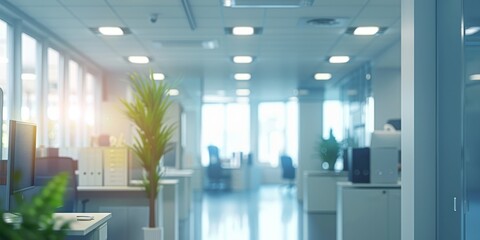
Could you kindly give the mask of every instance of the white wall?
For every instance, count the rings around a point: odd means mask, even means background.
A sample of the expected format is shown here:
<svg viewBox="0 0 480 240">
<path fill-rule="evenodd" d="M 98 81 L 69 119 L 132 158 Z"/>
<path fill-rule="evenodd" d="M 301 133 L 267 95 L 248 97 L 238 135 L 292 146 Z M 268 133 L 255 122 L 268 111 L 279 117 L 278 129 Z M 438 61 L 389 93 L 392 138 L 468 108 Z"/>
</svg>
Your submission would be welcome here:
<svg viewBox="0 0 480 240">
<path fill-rule="evenodd" d="M 401 117 L 401 80 L 400 67 L 396 68 L 372 68 L 372 89 L 374 100 L 374 130 L 382 130 L 385 123 L 390 119 L 396 119 Z M 397 58 L 400 58 L 399 53 Z"/>
<path fill-rule="evenodd" d="M 321 170 L 321 162 L 315 151 L 315 145 L 321 136 L 323 127 L 322 113 L 323 111 L 323 101 L 303 101 L 299 100 L 299 146 L 298 165 L 296 177 L 297 189 L 297 197 L 299 200 L 303 200 L 303 173 L 307 170 Z"/>
</svg>

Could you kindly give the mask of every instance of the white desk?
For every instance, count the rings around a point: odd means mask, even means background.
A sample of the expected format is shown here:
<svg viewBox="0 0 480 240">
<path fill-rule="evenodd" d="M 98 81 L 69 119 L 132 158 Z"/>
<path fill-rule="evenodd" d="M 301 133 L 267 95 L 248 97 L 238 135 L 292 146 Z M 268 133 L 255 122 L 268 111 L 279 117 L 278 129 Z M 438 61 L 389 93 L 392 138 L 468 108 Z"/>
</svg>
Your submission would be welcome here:
<svg viewBox="0 0 480 240">
<path fill-rule="evenodd" d="M 85 199 L 89 200 L 86 204 L 85 212 L 112 212 L 112 218 L 109 223 L 108 233 L 109 239 L 120 240 L 126 240 L 143 239 L 143 233 L 142 228 L 148 225 L 148 215 L 149 209 L 148 200 L 143 186 L 104 186 L 92 187 L 78 186 L 77 209 L 81 209 L 81 202 Z M 173 240 L 178 239 L 179 231 L 179 222 L 178 215 L 179 211 L 178 196 L 178 180 L 170 179 L 167 180 L 163 179 L 160 182 L 161 187 L 157 201 L 157 206 L 164 206 L 156 209 L 157 222 L 158 226 L 163 226 L 164 235 L 164 239 Z"/>
<path fill-rule="evenodd" d="M 192 181 L 191 179 L 193 174 L 193 170 L 187 169 L 179 169 L 167 168 L 162 176 L 163 179 L 178 179 L 179 207 L 179 220 L 185 220 L 189 218 L 191 209 L 192 201 Z"/>
<path fill-rule="evenodd" d="M 107 222 L 111 217 L 111 213 L 54 213 L 54 219 L 56 220 L 56 224 L 60 224 L 63 222 L 67 221 L 71 222 L 70 229 L 66 231 L 67 239 L 74 239 L 97 240 L 107 240 Z M 76 217 L 81 215 L 84 216 L 92 216 L 93 219 L 89 221 L 77 221 Z"/>
</svg>

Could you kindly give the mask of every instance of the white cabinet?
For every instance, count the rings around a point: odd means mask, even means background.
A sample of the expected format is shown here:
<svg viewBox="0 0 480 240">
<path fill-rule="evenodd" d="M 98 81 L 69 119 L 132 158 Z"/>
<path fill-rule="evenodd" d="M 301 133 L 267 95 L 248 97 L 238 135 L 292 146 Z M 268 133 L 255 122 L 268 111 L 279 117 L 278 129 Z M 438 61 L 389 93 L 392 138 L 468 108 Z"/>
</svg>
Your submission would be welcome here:
<svg viewBox="0 0 480 240">
<path fill-rule="evenodd" d="M 104 186 L 128 186 L 128 148 L 105 148 L 103 152 L 104 172 Z"/>
<path fill-rule="evenodd" d="M 343 182 L 338 184 L 337 224 L 337 240 L 400 240 L 400 197 L 400 185 L 360 184 L 355 184 Z"/>
<path fill-rule="evenodd" d="M 94 148 L 83 148 L 79 150 L 78 168 L 79 170 L 79 186 L 126 186 L 128 182 L 128 164 L 129 152 L 127 148 L 123 147 L 98 147 Z"/>
<path fill-rule="evenodd" d="M 304 201 L 303 208 L 305 212 L 328 212 L 335 213 L 337 209 L 337 182 L 342 182 L 347 181 L 347 172 L 321 171 L 305 171 L 303 176 L 304 186 L 304 195 L 303 199 Z"/>
<path fill-rule="evenodd" d="M 79 152 L 78 166 L 79 182 L 79 186 L 103 186 L 103 165 L 102 148 L 82 148 Z"/>
</svg>

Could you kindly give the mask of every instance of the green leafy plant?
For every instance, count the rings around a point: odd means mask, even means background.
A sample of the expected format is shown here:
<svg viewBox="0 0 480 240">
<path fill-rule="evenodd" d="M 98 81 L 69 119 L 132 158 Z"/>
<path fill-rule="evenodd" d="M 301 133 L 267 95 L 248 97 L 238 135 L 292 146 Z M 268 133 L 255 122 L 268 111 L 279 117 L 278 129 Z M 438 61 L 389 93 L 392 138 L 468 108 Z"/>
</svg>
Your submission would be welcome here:
<svg viewBox="0 0 480 240">
<path fill-rule="evenodd" d="M 130 75 L 130 78 L 133 91 L 133 100 L 130 102 L 124 99 L 121 100 L 125 108 L 125 113 L 130 120 L 134 123 L 138 134 L 134 139 L 134 143 L 130 147 L 133 152 L 138 158 L 146 174 L 145 174 L 143 182 L 149 202 L 149 227 L 154 229 L 157 225 L 155 219 L 156 199 L 158 192 L 158 183 L 160 179 L 160 165 L 163 155 L 168 151 L 167 144 L 170 140 L 176 127 L 174 124 L 167 124 L 165 117 L 168 110 L 172 103 L 168 93 L 170 89 L 163 81 L 155 81 L 151 72 L 149 75 L 142 75 L 135 73 Z"/>
<path fill-rule="evenodd" d="M 3 218 L 0 222 L 0 239 L 17 240 L 31 239 L 32 240 L 60 240 L 65 238 L 65 231 L 69 228 L 70 222 L 64 222 L 60 224 L 55 223 L 53 216 L 55 209 L 63 204 L 63 198 L 65 190 L 69 180 L 69 177 L 67 173 L 61 173 L 48 182 L 46 186 L 42 189 L 40 193 L 33 198 L 31 202 L 19 202 L 19 208 L 15 211 L 20 221 L 12 223 L 5 221 L 8 218 Z"/>
<path fill-rule="evenodd" d="M 326 162 L 328 165 L 328 169 L 333 171 L 335 163 L 339 155 L 340 144 L 337 141 L 334 135 L 333 136 L 333 131 L 331 128 L 330 130 L 328 139 L 321 138 L 320 142 L 319 142 L 317 151 L 322 162 Z"/>
</svg>

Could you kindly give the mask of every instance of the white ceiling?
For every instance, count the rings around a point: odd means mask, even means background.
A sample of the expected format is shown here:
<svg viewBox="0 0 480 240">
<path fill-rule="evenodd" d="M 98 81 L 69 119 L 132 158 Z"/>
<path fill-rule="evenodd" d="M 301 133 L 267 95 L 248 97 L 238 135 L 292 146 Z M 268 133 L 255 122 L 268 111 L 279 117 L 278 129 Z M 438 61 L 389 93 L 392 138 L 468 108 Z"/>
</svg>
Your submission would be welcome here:
<svg viewBox="0 0 480 240">
<path fill-rule="evenodd" d="M 181 0 L 9 0 L 9 2 L 47 28 L 85 55 L 107 72 L 113 75 L 125 75 L 129 72 L 152 69 L 164 72 L 169 80 L 180 80 L 179 87 L 191 96 L 199 96 L 202 91 L 207 95 L 215 95 L 222 89 L 227 96 L 233 95 L 236 88 L 245 87 L 251 89 L 252 99 L 263 100 L 280 100 L 293 96 L 294 89 L 302 88 L 313 89 L 323 89 L 327 83 L 313 80 L 314 72 L 331 72 L 334 77 L 330 82 L 336 81 L 358 67 L 376 57 L 400 39 L 400 0 L 315 0 L 313 6 L 297 8 L 227 8 L 222 6 L 220 0 L 190 0 L 191 11 L 197 27 L 191 30 Z M 376 36 L 353 36 L 345 33 L 347 27 L 359 25 L 377 25 L 388 28 L 384 33 Z M 115 25 L 130 28 L 131 34 L 120 37 L 106 37 L 97 35 L 89 29 L 106 25 Z M 225 34 L 225 28 L 239 25 L 250 25 L 264 29 L 260 35 L 239 37 Z M 331 27 L 308 26 L 302 23 L 306 19 L 324 17 L 342 18 L 346 20 L 343 26 Z M 147 55 L 153 58 L 153 62 L 145 66 L 134 66 L 124 60 L 127 55 Z M 346 64 L 334 65 L 324 61 L 328 55 L 352 55 L 352 61 Z M 253 55 L 255 59 L 254 63 L 247 65 L 233 64 L 230 58 L 234 55 Z M 248 82 L 235 82 L 232 74 L 236 72 L 250 72 L 253 78 Z M 200 48 L 200 41 L 215 40 L 220 46 L 216 49 L 211 50 Z M 152 23 L 150 18 L 152 13 L 158 14 L 158 22 Z M 159 42 L 176 43 L 177 46 L 159 46 Z M 397 60 L 394 56 L 391 60 L 396 64 Z"/>
</svg>

